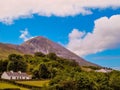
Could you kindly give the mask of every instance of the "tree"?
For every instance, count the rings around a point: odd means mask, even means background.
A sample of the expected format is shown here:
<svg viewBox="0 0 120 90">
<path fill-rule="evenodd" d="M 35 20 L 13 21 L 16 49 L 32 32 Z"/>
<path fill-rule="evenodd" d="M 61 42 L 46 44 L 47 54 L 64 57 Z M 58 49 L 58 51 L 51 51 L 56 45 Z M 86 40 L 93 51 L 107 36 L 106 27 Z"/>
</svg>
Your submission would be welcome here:
<svg viewBox="0 0 120 90">
<path fill-rule="evenodd" d="M 25 54 L 23 57 L 25 62 L 29 63 L 34 61 L 34 57 L 31 55 Z"/>
<path fill-rule="evenodd" d="M 50 53 L 46 56 L 49 58 L 53 60 L 56 60 L 57 59 L 57 55 L 54 53 Z"/>
<path fill-rule="evenodd" d="M 8 60 L 3 60 L 5 61 L 1 60 L 0 61 L 0 72 L 3 72 L 7 70 Z"/>
<path fill-rule="evenodd" d="M 23 60 L 23 57 L 20 55 L 14 54 L 10 54 L 8 57 L 8 58 L 10 61 L 14 61 Z"/>
<path fill-rule="evenodd" d="M 76 90 L 93 90 L 91 89 L 92 87 L 92 83 L 90 79 L 87 75 L 86 73 L 79 73 L 74 77 L 76 78 L 75 83 L 76 81 L 75 87 L 76 85 Z"/>
<path fill-rule="evenodd" d="M 44 56 L 46 55 L 41 52 L 38 52 L 34 53 L 35 56 L 40 57 L 46 57 Z"/>
<path fill-rule="evenodd" d="M 34 70 L 33 73 L 33 79 L 39 79 L 40 78 L 39 75 L 39 71 L 38 70 Z"/>
<path fill-rule="evenodd" d="M 7 70 L 10 71 L 11 70 L 16 71 L 20 71 L 25 72 L 27 68 L 27 63 L 23 61 L 10 61 L 7 66 Z"/>
<path fill-rule="evenodd" d="M 27 63 L 26 63 L 21 55 L 13 54 L 12 54 L 8 56 L 9 61 L 10 60 L 7 66 L 7 70 L 20 71 L 21 71 L 25 72 L 27 68 Z"/>
<path fill-rule="evenodd" d="M 48 69 L 45 64 L 41 64 L 39 67 L 39 77 L 45 79 L 50 78 L 50 73 Z"/>
<path fill-rule="evenodd" d="M 116 71 L 114 71 L 110 76 L 110 78 L 109 83 L 111 87 L 115 90 L 120 90 L 120 72 Z"/>
<path fill-rule="evenodd" d="M 106 74 L 104 73 L 95 73 L 94 76 L 94 80 L 97 84 L 97 88 L 101 90 L 110 90 L 108 89 L 109 87 L 109 79 L 107 75 L 107 72 Z"/>
</svg>

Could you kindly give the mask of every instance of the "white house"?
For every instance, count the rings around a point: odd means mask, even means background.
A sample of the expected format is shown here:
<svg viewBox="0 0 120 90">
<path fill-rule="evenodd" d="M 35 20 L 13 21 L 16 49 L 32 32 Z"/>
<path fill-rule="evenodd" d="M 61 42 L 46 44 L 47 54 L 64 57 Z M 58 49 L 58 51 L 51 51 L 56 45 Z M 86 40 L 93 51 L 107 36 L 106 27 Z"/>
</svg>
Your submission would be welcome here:
<svg viewBox="0 0 120 90">
<path fill-rule="evenodd" d="M 99 69 L 101 70 L 96 70 L 96 72 L 108 73 L 112 71 L 113 70 L 103 69 Z"/>
<path fill-rule="evenodd" d="M 28 80 L 32 78 L 26 73 L 24 73 L 20 71 L 16 72 L 11 71 L 7 72 L 4 72 L 1 76 L 2 79 L 15 80 Z"/>
</svg>

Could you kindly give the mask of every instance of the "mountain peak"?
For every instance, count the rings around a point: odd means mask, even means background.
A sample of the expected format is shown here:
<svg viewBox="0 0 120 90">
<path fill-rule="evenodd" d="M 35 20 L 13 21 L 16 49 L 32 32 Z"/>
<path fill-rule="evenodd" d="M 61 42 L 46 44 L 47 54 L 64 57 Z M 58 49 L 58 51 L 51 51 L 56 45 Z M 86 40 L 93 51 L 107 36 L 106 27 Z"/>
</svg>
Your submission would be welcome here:
<svg viewBox="0 0 120 90">
<path fill-rule="evenodd" d="M 42 36 L 37 36 L 33 38 L 32 39 L 38 39 L 36 40 L 43 39 L 48 39 Z M 29 40 L 28 39 L 28 41 L 29 41 Z M 30 39 L 30 40 L 31 40 L 31 39 Z"/>
<path fill-rule="evenodd" d="M 45 45 L 45 47 L 50 46 L 48 45 L 52 42 L 46 38 L 41 36 L 36 36 L 38 37 L 35 37 L 27 41 L 20 45 L 20 46 L 28 48 L 26 47 L 27 45 L 30 49 L 30 47 L 36 49 L 32 51 L 34 52 L 32 53 L 39 52 L 40 47 L 41 48 L 44 48 Z"/>
<path fill-rule="evenodd" d="M 85 64 L 85 66 L 88 65 L 92 66 L 96 66 L 96 65 L 86 61 L 72 52 L 58 44 L 46 38 L 41 36 L 37 36 L 37 37 L 31 39 L 27 41 L 22 44 L 21 44 L 19 49 L 25 53 L 26 54 L 34 54 L 36 52 L 41 52 L 45 54 L 47 54 L 51 52 L 55 53 L 57 56 L 69 59 L 74 60 L 79 63 L 79 64 L 84 66 Z"/>
<path fill-rule="evenodd" d="M 6 48 L 10 49 L 8 51 L 11 49 L 13 51 L 17 50 L 16 51 L 21 53 L 24 54 L 34 54 L 36 52 L 41 52 L 45 54 L 51 53 L 51 52 L 56 54 L 57 56 L 71 60 L 74 60 L 80 64 L 78 65 L 85 66 L 98 66 L 98 65 L 91 63 L 78 56 L 64 47 L 63 47 L 57 43 L 54 42 L 46 38 L 41 36 L 36 36 L 38 37 L 35 37 L 27 41 L 20 45 L 16 45 L 8 44 L 10 45 L 6 44 L 5 44 L 1 46 L 6 46 L 4 49 L 6 50 L 5 48 Z"/>
<path fill-rule="evenodd" d="M 29 42 L 37 40 L 39 41 L 40 40 L 49 40 L 46 38 L 41 36 L 37 36 L 33 38 L 32 38 L 25 42 L 23 44 L 27 42 Z"/>
</svg>

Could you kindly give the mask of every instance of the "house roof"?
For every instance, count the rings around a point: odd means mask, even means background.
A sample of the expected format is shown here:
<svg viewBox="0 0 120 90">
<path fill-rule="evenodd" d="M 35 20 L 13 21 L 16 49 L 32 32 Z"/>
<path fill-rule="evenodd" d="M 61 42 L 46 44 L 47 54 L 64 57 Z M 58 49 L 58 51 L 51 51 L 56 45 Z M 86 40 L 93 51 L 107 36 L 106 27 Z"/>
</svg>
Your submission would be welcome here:
<svg viewBox="0 0 120 90">
<path fill-rule="evenodd" d="M 26 77 L 30 76 L 26 73 L 21 72 L 17 72 L 9 71 L 11 72 L 6 72 L 7 75 L 10 76 L 22 77 Z"/>
</svg>

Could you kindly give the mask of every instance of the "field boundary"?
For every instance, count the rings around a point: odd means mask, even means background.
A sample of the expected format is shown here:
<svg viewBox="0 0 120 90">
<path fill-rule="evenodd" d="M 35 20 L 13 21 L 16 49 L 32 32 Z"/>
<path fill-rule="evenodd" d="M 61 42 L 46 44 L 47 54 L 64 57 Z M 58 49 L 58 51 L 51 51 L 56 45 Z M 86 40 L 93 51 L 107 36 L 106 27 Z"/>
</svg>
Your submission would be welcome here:
<svg viewBox="0 0 120 90">
<path fill-rule="evenodd" d="M 25 84 L 17 83 L 17 82 L 12 80 L 0 79 L 0 82 L 4 82 L 8 83 L 21 87 L 31 89 L 37 89 L 41 90 L 42 87 L 38 86 L 27 85 Z"/>
</svg>

